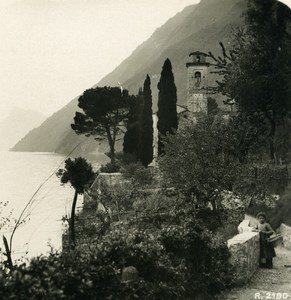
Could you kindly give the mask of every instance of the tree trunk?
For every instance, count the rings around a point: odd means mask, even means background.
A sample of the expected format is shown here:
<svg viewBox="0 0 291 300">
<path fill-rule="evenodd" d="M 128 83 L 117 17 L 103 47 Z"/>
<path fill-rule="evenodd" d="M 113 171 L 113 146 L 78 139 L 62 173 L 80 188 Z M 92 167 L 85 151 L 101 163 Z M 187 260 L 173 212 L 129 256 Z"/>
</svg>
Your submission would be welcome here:
<svg viewBox="0 0 291 300">
<path fill-rule="evenodd" d="M 71 216 L 69 225 L 69 247 L 72 249 L 76 248 L 75 247 L 75 212 L 77 200 L 78 194 L 77 190 L 75 190 L 74 198 L 73 201 L 72 205 Z"/>
<path fill-rule="evenodd" d="M 116 163 L 115 162 L 115 133 L 113 137 L 112 137 L 109 126 L 107 126 L 105 127 L 108 141 L 110 150 L 109 152 L 110 154 L 110 159 L 112 164 Z"/>
<path fill-rule="evenodd" d="M 111 163 L 114 164 L 115 164 L 115 150 L 114 146 L 111 147 L 110 145 L 110 155 Z"/>
<path fill-rule="evenodd" d="M 270 141 L 269 146 L 270 154 L 270 158 L 275 164 L 276 162 L 276 157 L 275 146 L 275 142 L 276 124 L 276 116 L 274 112 L 273 113 L 273 117 L 269 119 L 270 121 L 271 128 L 270 133 Z"/>
</svg>

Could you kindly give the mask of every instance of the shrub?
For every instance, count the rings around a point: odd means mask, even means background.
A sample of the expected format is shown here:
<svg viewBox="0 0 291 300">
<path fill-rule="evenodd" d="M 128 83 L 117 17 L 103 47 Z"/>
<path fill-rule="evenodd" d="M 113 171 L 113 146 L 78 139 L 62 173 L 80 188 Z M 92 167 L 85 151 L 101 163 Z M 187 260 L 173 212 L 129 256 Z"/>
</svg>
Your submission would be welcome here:
<svg viewBox="0 0 291 300">
<path fill-rule="evenodd" d="M 135 183 L 138 185 L 142 186 L 151 185 L 153 182 L 153 175 L 150 168 L 146 168 L 139 162 L 137 163 L 131 163 L 123 166 L 122 171 L 123 174 L 125 178 L 130 179 Z"/>
<path fill-rule="evenodd" d="M 206 295 L 218 293 L 220 291 L 231 285 L 232 272 L 231 267 L 228 262 L 229 254 L 226 243 L 217 235 L 207 230 L 193 220 L 189 220 L 179 226 L 170 226 L 162 231 L 161 236 L 161 240 L 166 250 L 170 255 L 174 265 L 184 266 L 186 269 L 186 273 L 184 270 L 184 287 L 186 291 L 186 296 L 189 297 L 193 295 L 201 293 Z"/>
<path fill-rule="evenodd" d="M 120 165 L 116 163 L 112 163 L 110 162 L 105 165 L 102 165 L 100 169 L 100 172 L 108 173 L 112 173 L 119 172 L 120 170 Z"/>
<path fill-rule="evenodd" d="M 81 251 L 54 253 L 47 257 L 38 257 L 32 260 L 30 264 L 17 266 L 14 271 L 8 274 L 4 272 L 0 273 L 0 299 L 40 299 L 51 300 L 67 299 L 71 300 L 84 299 L 162 299 L 193 299 L 193 295 L 200 295 L 202 300 L 230 285 L 231 270 L 227 262 L 229 255 L 226 245 L 217 235 L 204 228 L 193 216 L 192 212 L 177 212 L 177 214 L 168 216 L 172 223 L 171 227 L 164 223 L 161 230 L 157 230 L 154 236 L 150 231 L 140 230 L 132 226 L 124 225 L 108 231 L 92 250 L 86 248 Z M 122 269 L 129 266 L 135 266 L 139 272 L 139 279 L 135 282 L 121 282 L 121 275 Z"/>
<path fill-rule="evenodd" d="M 248 208 L 247 211 L 250 215 L 256 216 L 258 212 L 263 211 L 266 213 L 268 220 L 273 228 L 277 228 L 283 223 L 284 223 L 289 226 L 291 226 L 291 203 L 290 199 L 291 193 L 291 185 L 288 185 L 280 197 L 280 199 L 275 202 L 275 206 L 273 207 L 268 206 L 270 205 L 255 205 Z"/>
<path fill-rule="evenodd" d="M 277 202 L 275 207 L 271 210 L 267 211 L 267 216 L 269 217 L 271 225 L 275 228 L 280 226 L 282 222 L 283 223 L 287 224 L 285 225 L 291 226 L 291 203 L 290 199 L 291 195 L 291 185 L 288 185 L 284 193 L 281 197 Z"/>
</svg>

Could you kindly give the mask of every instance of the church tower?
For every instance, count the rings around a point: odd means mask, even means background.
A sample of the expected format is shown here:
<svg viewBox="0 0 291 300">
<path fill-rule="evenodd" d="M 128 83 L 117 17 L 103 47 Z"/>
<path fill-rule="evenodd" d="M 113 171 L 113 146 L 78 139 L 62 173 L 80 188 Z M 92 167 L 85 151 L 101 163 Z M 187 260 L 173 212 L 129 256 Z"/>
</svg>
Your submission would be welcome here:
<svg viewBox="0 0 291 300">
<path fill-rule="evenodd" d="M 197 52 L 190 53 L 189 56 L 191 58 L 191 62 L 188 62 L 186 65 L 188 73 L 187 78 L 187 110 L 195 115 L 197 113 L 207 113 L 207 93 L 209 64 L 206 60 L 206 58 L 208 55 L 202 52 L 196 51 Z"/>
</svg>

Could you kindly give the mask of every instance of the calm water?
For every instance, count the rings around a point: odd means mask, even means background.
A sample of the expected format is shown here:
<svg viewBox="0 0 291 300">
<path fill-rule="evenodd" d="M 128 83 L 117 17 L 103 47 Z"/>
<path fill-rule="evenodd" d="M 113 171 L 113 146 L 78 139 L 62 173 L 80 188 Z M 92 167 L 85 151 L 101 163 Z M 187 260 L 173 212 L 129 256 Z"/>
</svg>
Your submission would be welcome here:
<svg viewBox="0 0 291 300">
<path fill-rule="evenodd" d="M 28 258 L 40 254 L 46 254 L 50 249 L 47 242 L 56 249 L 60 249 L 61 245 L 61 236 L 64 226 L 61 221 L 62 217 L 70 212 L 71 202 L 73 198 L 74 191 L 69 185 L 61 186 L 59 179 L 54 174 L 40 190 L 35 197 L 27 212 L 29 216 L 29 220 L 17 230 L 14 237 L 13 248 L 14 253 L 13 258 L 18 258 L 28 250 Z M 1 204 L 1 215 L 7 215 L 9 211 L 13 210 L 13 217 L 17 218 L 31 197 L 38 188 L 59 166 L 63 161 L 65 157 L 54 154 L 44 153 L 0 152 L 0 202 L 8 201 L 8 206 L 4 208 Z M 82 205 L 82 197 L 79 196 L 77 207 Z M 9 232 L 5 232 L 5 236 L 9 237 Z M 2 236 L 0 242 L 2 249 Z M 1 235 L 4 233 L 2 229 Z"/>
</svg>

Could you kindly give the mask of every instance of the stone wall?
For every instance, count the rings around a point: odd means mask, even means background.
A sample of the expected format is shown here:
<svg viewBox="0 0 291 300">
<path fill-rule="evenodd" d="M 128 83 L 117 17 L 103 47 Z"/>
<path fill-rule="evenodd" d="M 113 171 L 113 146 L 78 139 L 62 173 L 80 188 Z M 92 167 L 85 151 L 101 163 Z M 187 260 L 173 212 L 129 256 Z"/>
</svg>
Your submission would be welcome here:
<svg viewBox="0 0 291 300">
<path fill-rule="evenodd" d="M 123 179 L 122 173 L 100 173 L 95 180 L 91 187 L 91 189 L 92 189 L 96 190 L 100 188 L 100 184 L 103 183 L 110 187 L 114 186 L 123 182 L 124 182 L 124 177 Z"/>
<path fill-rule="evenodd" d="M 259 234 L 256 232 L 252 232 L 249 224 L 249 220 L 245 220 L 241 222 L 238 228 L 240 233 L 228 241 L 228 247 L 231 254 L 230 263 L 234 266 L 235 270 L 235 276 L 234 280 L 236 284 L 243 284 L 250 280 L 253 275 L 259 266 L 260 245 L 259 244 Z"/>
<path fill-rule="evenodd" d="M 284 247 L 290 250 L 291 250 L 291 227 L 288 226 L 282 223 L 280 227 L 280 232 L 283 238 L 283 241 Z"/>
<path fill-rule="evenodd" d="M 122 173 L 99 173 L 99 174 L 89 189 L 84 192 L 84 203 L 90 202 L 93 198 L 89 195 L 96 194 L 96 195 L 100 193 L 100 188 L 102 184 L 106 185 L 107 187 L 111 188 L 117 185 L 121 185 L 126 181 L 122 175 Z"/>
</svg>

